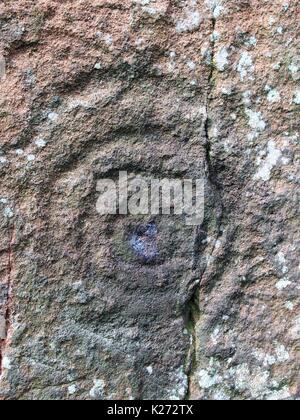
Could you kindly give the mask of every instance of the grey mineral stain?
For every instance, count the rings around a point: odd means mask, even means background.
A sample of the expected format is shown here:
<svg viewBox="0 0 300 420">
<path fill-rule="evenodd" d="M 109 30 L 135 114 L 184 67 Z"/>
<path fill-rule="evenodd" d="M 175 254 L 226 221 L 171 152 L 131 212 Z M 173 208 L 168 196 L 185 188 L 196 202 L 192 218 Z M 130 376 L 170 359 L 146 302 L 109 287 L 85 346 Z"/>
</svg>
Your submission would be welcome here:
<svg viewBox="0 0 300 420">
<path fill-rule="evenodd" d="M 131 236 L 129 242 L 131 247 L 138 256 L 140 258 L 146 263 L 150 263 L 156 260 L 159 255 L 157 245 L 157 235 L 158 233 L 156 225 L 153 221 L 148 224 L 139 226 L 136 230 Z"/>
</svg>

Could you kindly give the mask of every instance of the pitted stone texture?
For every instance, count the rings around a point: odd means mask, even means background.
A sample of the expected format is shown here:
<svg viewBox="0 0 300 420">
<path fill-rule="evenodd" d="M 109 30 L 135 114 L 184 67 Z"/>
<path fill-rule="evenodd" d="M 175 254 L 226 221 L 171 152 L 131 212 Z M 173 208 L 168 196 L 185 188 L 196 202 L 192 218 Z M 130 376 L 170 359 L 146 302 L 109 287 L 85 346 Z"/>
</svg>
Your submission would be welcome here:
<svg viewBox="0 0 300 420">
<path fill-rule="evenodd" d="M 1 365 L 0 397 L 6 399 L 232 399 L 299 399 L 299 205 L 298 201 L 299 135 L 299 34 L 299 1 L 177 0 L 97 0 L 81 1 L 27 0 L 0 3 L 0 54 L 5 58 L 5 73 L 0 82 L 0 221 L 2 242 L 0 246 L 0 313 L 9 327 L 1 344 Z M 148 217 L 100 216 L 96 210 L 96 181 L 103 178 L 117 179 L 120 170 L 139 176 L 182 179 L 204 177 L 206 182 L 206 215 L 202 227 L 188 227 L 180 217 Z"/>
</svg>

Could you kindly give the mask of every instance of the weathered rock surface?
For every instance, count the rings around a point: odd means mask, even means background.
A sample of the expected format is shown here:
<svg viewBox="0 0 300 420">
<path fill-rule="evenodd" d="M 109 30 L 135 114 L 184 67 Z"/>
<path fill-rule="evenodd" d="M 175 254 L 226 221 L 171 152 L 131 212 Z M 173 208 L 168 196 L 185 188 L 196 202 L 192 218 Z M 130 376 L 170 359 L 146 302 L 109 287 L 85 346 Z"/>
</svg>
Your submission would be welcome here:
<svg viewBox="0 0 300 420">
<path fill-rule="evenodd" d="M 299 205 L 299 111 L 300 103 L 299 0 L 220 0 L 77 0 L 60 2 L 53 0 L 17 0 L 0 4 L 0 131 L 0 217 L 1 231 L 0 258 L 0 398 L 7 399 L 294 399 L 300 398 Z M 117 178 L 120 170 L 131 174 L 160 178 L 206 178 L 205 220 L 201 226 L 187 226 L 180 216 L 100 216 L 96 210 L 98 178 Z"/>
</svg>

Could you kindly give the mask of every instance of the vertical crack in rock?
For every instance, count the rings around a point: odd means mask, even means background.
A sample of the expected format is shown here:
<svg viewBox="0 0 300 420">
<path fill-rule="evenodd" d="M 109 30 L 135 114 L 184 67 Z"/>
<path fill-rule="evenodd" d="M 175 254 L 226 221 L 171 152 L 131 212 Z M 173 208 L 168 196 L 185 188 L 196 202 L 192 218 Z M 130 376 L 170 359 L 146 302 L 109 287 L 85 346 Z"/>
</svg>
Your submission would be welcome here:
<svg viewBox="0 0 300 420">
<path fill-rule="evenodd" d="M 212 142 L 210 137 L 211 109 L 212 108 L 211 103 L 213 99 L 212 95 L 214 86 L 213 82 L 214 72 L 215 46 L 215 41 L 214 34 L 216 26 L 216 18 L 212 15 L 212 23 L 211 46 L 211 63 L 209 76 L 208 83 L 208 88 L 206 100 L 206 116 L 204 126 L 206 141 L 205 147 L 206 153 L 205 162 L 206 160 L 206 173 L 208 181 L 213 192 L 214 196 L 215 205 L 217 214 L 216 214 L 218 226 L 218 230 L 214 246 L 212 250 L 211 255 L 214 253 L 216 241 L 217 241 L 221 234 L 221 228 L 223 216 L 223 205 L 221 192 L 221 188 L 218 181 L 215 166 L 212 162 L 211 155 Z"/>
<path fill-rule="evenodd" d="M 214 203 L 216 211 L 217 225 L 217 231 L 215 240 L 211 251 L 204 266 L 200 271 L 199 275 L 199 279 L 196 283 L 191 297 L 187 304 L 187 322 L 186 320 L 187 329 L 190 335 L 191 344 L 187 359 L 188 383 L 188 387 L 186 395 L 186 399 L 190 399 L 191 393 L 191 379 L 197 367 L 197 338 L 196 327 L 201 315 L 200 304 L 200 290 L 202 285 L 202 281 L 207 269 L 209 259 L 214 253 L 217 241 L 222 234 L 221 230 L 223 215 L 223 206 L 221 193 L 211 156 L 211 147 L 212 147 L 210 135 L 211 111 L 211 107 L 213 87 L 215 48 L 215 39 L 213 35 L 216 27 L 216 19 L 212 14 L 211 21 L 211 59 L 208 79 L 206 101 L 205 107 L 206 109 L 204 124 L 203 124 L 205 135 L 205 170 L 208 183 L 212 191 L 214 198 Z M 195 270 L 199 264 L 199 252 L 203 241 L 206 237 L 206 233 L 201 226 L 197 226 L 195 235 L 194 254 Z"/>
<path fill-rule="evenodd" d="M 0 347 L 0 377 L 3 372 L 3 364 L 4 354 L 7 346 L 8 340 L 9 331 L 11 327 L 12 302 L 12 278 L 13 256 L 13 247 L 14 229 L 13 225 L 9 230 L 9 242 L 8 249 L 7 254 L 8 252 L 7 271 L 7 280 L 6 284 L 7 292 L 5 308 L 4 312 L 5 326 L 5 338 L 1 340 Z"/>
</svg>

